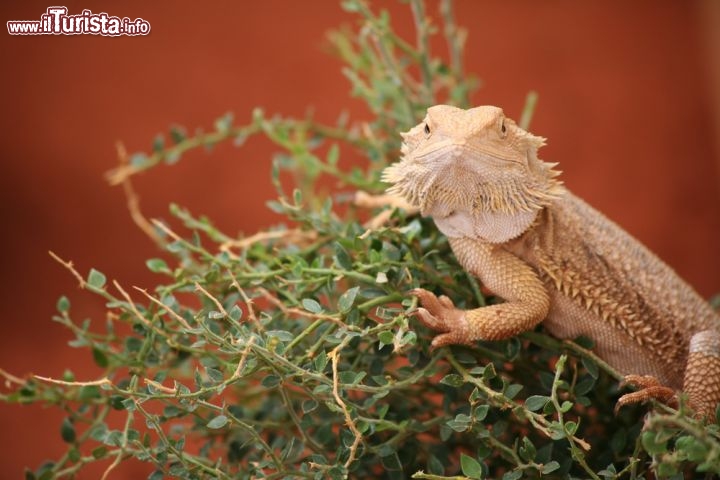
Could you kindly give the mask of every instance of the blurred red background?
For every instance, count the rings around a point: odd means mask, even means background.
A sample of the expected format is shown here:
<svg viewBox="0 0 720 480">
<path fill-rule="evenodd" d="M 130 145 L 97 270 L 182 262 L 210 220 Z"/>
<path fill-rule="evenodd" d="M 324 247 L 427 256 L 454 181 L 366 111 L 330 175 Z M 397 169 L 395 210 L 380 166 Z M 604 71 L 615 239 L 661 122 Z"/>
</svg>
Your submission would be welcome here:
<svg viewBox="0 0 720 480">
<path fill-rule="evenodd" d="M 88 380 L 99 374 L 88 352 L 67 347 L 70 334 L 51 320 L 58 296 L 69 295 L 74 318 L 105 318 L 101 301 L 78 290 L 75 280 L 46 254 L 49 249 L 74 262 L 83 274 L 93 266 L 125 285 L 153 286 L 159 279 L 145 269 L 144 260 L 159 255 L 154 246 L 131 222 L 121 189 L 107 186 L 102 174 L 116 164 L 115 142 L 122 139 L 130 151 L 149 150 L 153 138 L 173 124 L 211 129 L 214 119 L 231 110 L 244 122 L 256 105 L 268 112 L 302 116 L 311 106 L 318 120 L 333 122 L 344 109 L 357 119 L 368 115 L 360 103 L 348 97 L 349 88 L 337 60 L 325 53 L 324 32 L 333 27 L 357 22 L 333 1 L 296 2 L 291 0 L 198 3 L 185 0 L 170 2 L 64 1 L 72 15 L 85 9 L 150 21 L 150 36 L 109 38 L 90 36 L 0 36 L 2 119 L 0 194 L 2 236 L 0 368 L 19 374 L 30 372 L 58 378 L 67 367 Z M 482 77 L 484 87 L 474 96 L 475 104 L 500 104 L 511 117 L 518 117 L 528 90 L 537 90 L 541 96 L 532 130 L 550 140 L 541 157 L 560 163 L 568 186 L 646 243 L 707 297 L 720 290 L 720 4 L 713 1 L 572 2 L 457 2 L 458 22 L 469 29 L 466 68 Z M 240 150 L 229 146 L 189 155 L 177 166 L 158 169 L 135 180 L 147 216 L 166 218 L 169 201 L 210 216 L 227 233 L 251 233 L 276 221 L 263 204 L 274 195 L 269 182 L 270 157 L 275 147 L 254 139 Z M 59 457 L 64 448 L 59 432 L 60 413 L 39 408 L 0 405 L 0 463 L 4 478 L 19 478 L 25 465 L 35 468 L 44 460 Z M 50 4 L 34 0 L 1 4 L 2 20 L 37 20 Z M 385 2 L 404 37 L 414 40 L 409 10 L 396 2 Z M 110 478 L 144 478 L 153 469 L 129 463 Z M 80 478 L 98 478 L 96 469 Z M 430 2 L 428 11 L 435 14 L 436 2 Z"/>
</svg>

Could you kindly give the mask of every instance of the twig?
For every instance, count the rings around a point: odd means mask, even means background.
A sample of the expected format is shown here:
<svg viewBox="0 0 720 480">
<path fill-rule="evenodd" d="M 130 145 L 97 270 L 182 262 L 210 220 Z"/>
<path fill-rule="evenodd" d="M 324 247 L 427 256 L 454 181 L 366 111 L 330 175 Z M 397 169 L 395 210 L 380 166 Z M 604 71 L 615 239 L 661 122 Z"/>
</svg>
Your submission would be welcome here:
<svg viewBox="0 0 720 480">
<path fill-rule="evenodd" d="M 129 305 L 130 309 L 135 316 L 145 325 L 152 330 L 154 330 L 154 326 L 152 324 L 145 316 L 140 313 L 136 306 L 134 302 L 129 295 L 120 285 L 116 280 L 113 280 L 113 283 L 117 290 L 118 290 Z"/>
<path fill-rule="evenodd" d="M 74 266 L 72 261 L 64 261 L 52 251 L 48 251 L 49 255 L 67 269 L 75 276 L 79 283 L 79 288 L 86 289 L 87 283 L 83 277 L 77 271 Z"/>
<path fill-rule="evenodd" d="M 158 220 L 154 219 L 151 220 L 151 221 L 153 225 L 154 225 L 161 230 L 166 234 L 176 241 L 182 241 L 182 238 L 174 232 L 162 222 Z"/>
<path fill-rule="evenodd" d="M 264 298 L 265 298 L 276 307 L 280 309 L 285 314 L 292 314 L 308 318 L 315 319 L 327 320 L 342 326 L 347 326 L 337 316 L 319 313 L 314 313 L 298 308 L 288 307 L 281 301 L 264 288 L 260 287 L 258 290 Z"/>
<path fill-rule="evenodd" d="M 177 389 L 175 388 L 167 387 L 163 385 L 160 383 L 154 381 L 147 378 L 144 378 L 143 380 L 145 384 L 150 385 L 158 390 L 162 391 L 162 392 L 171 394 L 175 394 L 177 393 Z"/>
<path fill-rule="evenodd" d="M 432 75 L 429 58 L 430 56 L 430 46 L 429 39 L 430 27 L 429 20 L 425 13 L 424 1 L 420 0 L 411 0 L 411 8 L 415 22 L 417 51 L 419 52 L 419 60 L 424 93 L 423 102 L 428 105 L 434 104 L 434 97 Z"/>
<path fill-rule="evenodd" d="M 240 372 L 244 367 L 247 361 L 248 356 L 255 341 L 255 337 L 251 337 L 248 342 L 247 342 L 237 366 L 231 378 L 231 379 L 235 379 L 240 377 Z"/>
<path fill-rule="evenodd" d="M 307 242 L 311 242 L 317 239 L 317 232 L 311 231 L 304 231 L 300 229 L 290 229 L 278 231 L 260 232 L 242 239 L 227 241 L 220 245 L 219 250 L 227 252 L 232 248 L 236 248 L 242 250 L 247 248 L 257 243 L 273 240 L 282 240 L 288 243 L 297 244 Z"/>
<path fill-rule="evenodd" d="M 264 330 L 264 328 L 257 316 L 254 309 L 255 305 L 254 301 L 246 294 L 244 290 L 240 285 L 237 279 L 233 273 L 228 269 L 227 272 L 228 275 L 231 279 L 231 283 L 239 293 L 245 303 L 247 311 L 248 316 L 251 322 L 253 322 L 260 331 Z"/>
<path fill-rule="evenodd" d="M 35 379 L 50 383 L 69 386 L 98 386 L 107 385 L 112 386 L 112 383 L 106 376 L 99 380 L 82 382 L 76 381 L 67 381 L 55 379 L 49 377 L 45 377 L 37 375 L 32 375 Z"/>
<path fill-rule="evenodd" d="M 128 209 L 132 219 L 137 226 L 161 248 L 165 248 L 165 242 L 157 233 L 151 224 L 143 214 L 140 209 L 140 203 L 139 198 L 132 185 L 131 178 L 129 175 L 123 177 L 121 181 L 126 199 Z M 125 167 L 129 166 L 129 162 L 127 152 L 123 143 L 118 141 L 116 145 L 120 165 Z"/>
<path fill-rule="evenodd" d="M 333 395 L 338 405 L 340 406 L 344 413 L 346 425 L 349 427 L 354 436 L 353 444 L 351 445 L 349 455 L 344 465 L 347 468 L 354 461 L 357 449 L 362 439 L 362 435 L 359 431 L 345 403 L 342 399 L 339 393 L 338 360 L 339 352 L 345 345 L 343 342 L 326 355 L 331 359 L 332 364 L 333 378 Z"/>
<path fill-rule="evenodd" d="M 201 292 L 209 299 L 214 303 L 218 310 L 222 313 L 225 318 L 230 318 L 228 313 L 223 306 L 220 301 L 211 294 L 206 290 L 197 282 L 195 282 L 195 290 Z"/>
<path fill-rule="evenodd" d="M 19 385 L 23 385 L 27 382 L 26 381 L 20 378 L 13 375 L 1 368 L 0 369 L 0 376 L 4 377 L 6 380 L 6 386 L 10 387 L 10 384 L 14 383 Z"/>
<path fill-rule="evenodd" d="M 520 120 L 518 125 L 524 130 L 528 130 L 536 107 L 539 96 L 537 92 L 533 91 L 529 91 L 526 97 L 525 105 L 522 112 Z"/>
<path fill-rule="evenodd" d="M 159 300 L 148 294 L 146 290 L 136 286 L 132 287 L 141 293 L 152 302 L 159 306 L 169 314 L 176 320 L 185 328 L 188 330 L 192 330 L 192 328 L 183 317 L 174 311 L 169 307 L 165 305 Z"/>
</svg>

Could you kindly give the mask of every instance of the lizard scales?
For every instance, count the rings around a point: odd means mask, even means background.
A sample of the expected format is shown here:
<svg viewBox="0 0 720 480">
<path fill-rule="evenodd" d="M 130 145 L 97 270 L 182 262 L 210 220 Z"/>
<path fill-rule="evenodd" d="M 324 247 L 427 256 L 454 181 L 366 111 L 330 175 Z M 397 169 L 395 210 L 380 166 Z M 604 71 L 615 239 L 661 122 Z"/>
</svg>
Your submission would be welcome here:
<svg viewBox="0 0 720 480">
<path fill-rule="evenodd" d="M 594 339 L 596 354 L 644 389 L 624 396 L 620 404 L 654 398 L 669 400 L 679 390 L 688 394 L 691 407 L 703 416 L 712 413 L 720 400 L 720 317 L 700 295 L 645 246 L 563 186 L 553 165 L 536 157 L 545 140 L 526 132 L 505 116 L 499 107 L 483 106 L 467 110 L 442 105 L 431 107 L 424 121 L 403 135 L 402 159 L 385 170 L 383 180 L 392 184 L 388 192 L 400 196 L 433 220 L 447 237 L 460 263 L 506 303 L 467 311 L 459 310 L 447 299 L 422 289 L 414 291 L 422 303 L 417 315 L 427 326 L 440 332 L 433 341 L 433 347 L 505 338 L 530 329 L 542 321 L 550 334 L 565 340 L 583 335 Z"/>
</svg>

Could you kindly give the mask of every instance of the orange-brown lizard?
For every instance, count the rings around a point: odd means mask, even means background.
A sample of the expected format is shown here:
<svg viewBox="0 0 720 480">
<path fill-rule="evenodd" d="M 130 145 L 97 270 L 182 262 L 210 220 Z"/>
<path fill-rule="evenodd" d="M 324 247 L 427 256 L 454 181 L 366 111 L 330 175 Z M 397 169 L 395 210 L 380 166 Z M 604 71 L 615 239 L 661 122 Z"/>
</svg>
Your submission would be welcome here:
<svg viewBox="0 0 720 480">
<path fill-rule="evenodd" d="M 699 295 L 670 268 L 632 236 L 563 187 L 553 166 L 537 158 L 537 151 L 544 143 L 544 139 L 530 134 L 505 117 L 500 107 L 484 106 L 466 110 L 440 105 L 429 108 L 425 120 L 403 135 L 402 159 L 384 170 L 383 181 L 393 184 L 387 192 L 398 195 L 433 219 L 440 231 L 444 233 L 461 265 L 506 302 L 470 310 L 457 310 L 449 299 L 419 288 L 413 291 L 422 304 L 417 317 L 431 329 L 441 332 L 432 342 L 433 347 L 507 338 L 532 328 L 542 321 L 551 334 L 562 339 L 586 336 L 594 340 L 596 353 L 642 390 L 622 396 L 618 405 L 653 398 L 671 402 L 678 391 L 687 393 L 690 406 L 700 415 L 710 415 L 720 401 L 720 317 Z"/>
</svg>

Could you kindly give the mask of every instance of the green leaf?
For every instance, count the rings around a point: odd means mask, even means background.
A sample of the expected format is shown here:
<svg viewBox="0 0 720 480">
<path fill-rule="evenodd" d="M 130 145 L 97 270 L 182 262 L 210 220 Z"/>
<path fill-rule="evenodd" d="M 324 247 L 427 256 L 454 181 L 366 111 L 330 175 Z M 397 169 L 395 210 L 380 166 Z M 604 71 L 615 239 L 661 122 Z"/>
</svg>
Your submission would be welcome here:
<svg viewBox="0 0 720 480">
<path fill-rule="evenodd" d="M 599 376 L 599 368 L 596 362 L 592 360 L 582 356 L 581 360 L 583 365 L 593 379 L 597 379 Z"/>
<path fill-rule="evenodd" d="M 232 126 L 233 118 L 234 120 L 234 116 L 230 111 L 223 116 L 215 120 L 215 127 L 218 132 L 223 133 L 227 133 Z"/>
<path fill-rule="evenodd" d="M 572 421 L 566 421 L 565 424 L 565 428 L 569 435 L 574 435 L 576 432 L 579 425 L 576 422 Z"/>
<path fill-rule="evenodd" d="M 525 408 L 531 411 L 537 411 L 542 409 L 550 400 L 550 398 L 546 396 L 532 395 L 525 400 Z"/>
<path fill-rule="evenodd" d="M 65 313 L 69 311 L 70 307 L 70 303 L 69 299 L 65 296 L 61 296 L 58 300 L 56 306 L 57 310 L 61 313 Z"/>
<path fill-rule="evenodd" d="M 71 443 L 75 442 L 76 438 L 76 432 L 73 424 L 70 418 L 66 417 L 62 422 L 60 431 L 62 440 L 67 443 Z"/>
<path fill-rule="evenodd" d="M 146 265 L 149 270 L 155 273 L 168 272 L 170 271 L 169 267 L 163 259 L 157 258 L 151 258 L 146 261 Z"/>
<path fill-rule="evenodd" d="M 344 292 L 341 296 L 338 301 L 338 308 L 341 313 L 345 313 L 349 312 L 353 305 L 357 295 L 359 291 L 359 287 L 353 287 Z"/>
<path fill-rule="evenodd" d="M 229 310 L 228 314 L 231 319 L 237 322 L 238 321 L 242 318 L 242 309 L 237 305 L 233 305 L 233 307 Z"/>
<path fill-rule="evenodd" d="M 330 148 L 327 155 L 326 160 L 327 164 L 334 166 L 337 164 L 339 157 L 339 148 L 337 143 L 333 143 Z"/>
<path fill-rule="evenodd" d="M 99 386 L 93 385 L 86 385 L 81 387 L 78 391 L 77 395 L 77 399 L 82 402 L 84 402 L 98 398 L 100 398 L 101 394 Z"/>
<path fill-rule="evenodd" d="M 484 405 L 480 405 L 474 409 L 474 419 L 479 422 L 484 420 L 486 417 L 489 411 L 489 405 L 485 404 Z"/>
<path fill-rule="evenodd" d="M 556 461 L 551 461 L 544 465 L 543 464 L 542 473 L 544 474 L 548 474 L 553 472 L 560 468 L 560 464 Z"/>
<path fill-rule="evenodd" d="M 185 412 L 181 409 L 174 405 L 167 405 L 163 410 L 163 416 L 167 418 L 171 418 L 180 416 L 184 414 Z"/>
<path fill-rule="evenodd" d="M 387 331 L 383 331 L 378 334 L 378 338 L 380 341 L 381 345 L 389 345 L 393 344 L 394 338 L 394 332 L 389 331 L 385 330 Z"/>
<path fill-rule="evenodd" d="M 389 471 L 395 471 L 402 470 L 402 464 L 397 453 L 398 452 L 393 451 L 393 452 L 387 455 L 381 455 L 381 462 L 384 468 Z"/>
<path fill-rule="evenodd" d="M 270 330 L 266 332 L 267 337 L 277 338 L 279 341 L 286 342 L 292 341 L 295 337 L 295 335 L 288 331 L 282 330 Z"/>
<path fill-rule="evenodd" d="M 146 154 L 139 152 L 140 153 L 135 153 L 131 155 L 130 160 L 130 165 L 136 168 L 144 168 L 148 162 L 148 158 Z"/>
<path fill-rule="evenodd" d="M 174 125 L 170 127 L 169 133 L 172 140 L 174 144 L 180 143 L 186 139 L 187 134 L 185 128 L 179 125 Z"/>
<path fill-rule="evenodd" d="M 322 353 L 315 358 L 314 362 L 315 370 L 319 372 L 325 371 L 324 370 L 327 365 L 327 361 L 328 359 L 326 354 Z"/>
<path fill-rule="evenodd" d="M 180 160 L 181 156 L 181 152 L 179 150 L 175 149 L 171 149 L 167 151 L 164 158 L 164 162 L 169 165 L 175 164 L 176 163 Z"/>
<path fill-rule="evenodd" d="M 464 384 L 464 380 L 460 375 L 456 374 L 448 374 L 440 380 L 440 383 L 454 387 L 459 387 Z"/>
<path fill-rule="evenodd" d="M 302 409 L 304 414 L 307 414 L 313 411 L 319 406 L 318 402 L 312 399 L 309 399 L 302 402 Z"/>
<path fill-rule="evenodd" d="M 463 453 L 461 455 L 461 468 L 464 475 L 472 479 L 482 479 L 482 467 L 480 463 L 475 459 Z"/>
<path fill-rule="evenodd" d="M 688 435 L 684 435 L 677 439 L 676 444 L 677 450 L 684 452 L 687 458 L 692 462 L 698 463 L 708 458 L 708 447 L 699 440 L 692 436 Z"/>
<path fill-rule="evenodd" d="M 206 367 L 205 369 L 208 376 L 213 383 L 219 383 L 223 381 L 224 377 L 223 373 L 219 370 L 212 368 Z"/>
<path fill-rule="evenodd" d="M 523 437 L 521 445 L 518 450 L 518 452 L 523 460 L 530 461 L 534 460 L 537 453 L 536 447 L 534 445 L 528 437 Z"/>
<path fill-rule="evenodd" d="M 89 272 L 87 282 L 91 287 L 98 289 L 102 289 L 106 282 L 106 278 L 104 274 L 96 269 L 92 268 Z"/>
<path fill-rule="evenodd" d="M 302 305 L 304 309 L 312 313 L 318 314 L 322 312 L 322 307 L 315 299 L 306 298 L 302 300 Z"/>
<path fill-rule="evenodd" d="M 223 427 L 227 424 L 229 420 L 227 419 L 229 418 L 224 415 L 218 415 L 212 419 L 207 423 L 207 427 L 211 429 L 219 429 Z"/>
<path fill-rule="evenodd" d="M 163 471 L 159 470 L 156 470 L 149 475 L 147 480 L 163 480 L 164 476 Z"/>
<path fill-rule="evenodd" d="M 445 470 L 445 466 L 438 458 L 431 454 L 428 461 L 428 473 L 435 475 L 443 475 Z"/>
<path fill-rule="evenodd" d="M 155 153 L 158 153 L 162 151 L 164 147 L 165 142 L 165 138 L 162 134 L 158 134 L 155 138 L 153 142 L 152 148 Z"/>
<path fill-rule="evenodd" d="M 463 432 L 467 430 L 471 427 L 472 423 L 472 419 L 468 415 L 462 414 L 458 414 L 455 418 L 446 422 L 446 425 L 452 429 L 457 432 Z"/>
<path fill-rule="evenodd" d="M 99 446 L 92 450 L 91 455 L 96 459 L 100 459 L 105 457 L 107 453 L 107 447 L 103 446 Z"/>
<path fill-rule="evenodd" d="M 506 387 L 504 394 L 509 398 L 512 399 L 522 390 L 523 386 L 519 384 L 512 384 Z"/>
<path fill-rule="evenodd" d="M 595 383 L 595 378 L 591 375 L 587 375 L 580 379 L 575 387 L 575 392 L 576 396 L 581 396 L 589 393 L 592 389 Z"/>
<path fill-rule="evenodd" d="M 261 383 L 263 387 L 268 388 L 273 388 L 280 384 L 281 380 L 280 376 L 274 375 L 269 375 L 265 377 L 264 377 Z"/>
<path fill-rule="evenodd" d="M 334 242 L 334 248 L 335 254 L 333 258 L 335 263 L 340 269 L 347 270 L 352 270 L 352 259 L 350 255 L 347 251 L 339 242 Z"/>
<path fill-rule="evenodd" d="M 82 455 L 82 454 L 77 448 L 73 447 L 68 452 L 68 459 L 72 462 L 77 462 L 81 459 Z"/>
<path fill-rule="evenodd" d="M 92 351 L 93 358 L 95 362 L 98 366 L 102 368 L 106 368 L 109 364 L 108 359 L 104 352 L 97 348 L 93 348 Z"/>
<path fill-rule="evenodd" d="M 104 439 L 102 440 L 106 445 L 115 446 L 121 446 L 123 441 L 123 433 L 118 430 L 113 430 L 108 432 Z"/>
</svg>

